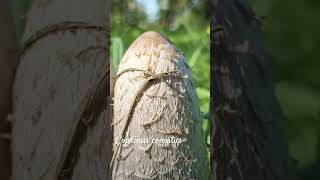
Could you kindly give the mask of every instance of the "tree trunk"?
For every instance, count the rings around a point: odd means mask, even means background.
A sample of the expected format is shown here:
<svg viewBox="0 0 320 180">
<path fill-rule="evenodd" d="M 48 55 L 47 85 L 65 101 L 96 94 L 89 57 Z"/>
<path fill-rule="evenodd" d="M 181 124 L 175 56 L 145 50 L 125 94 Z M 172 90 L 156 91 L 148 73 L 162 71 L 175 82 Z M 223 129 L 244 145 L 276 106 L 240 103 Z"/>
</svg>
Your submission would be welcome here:
<svg viewBox="0 0 320 180">
<path fill-rule="evenodd" d="M 109 119 L 109 104 L 110 98 L 109 73 L 108 36 L 107 26 L 108 22 L 108 2 L 104 0 L 46 0 L 42 1 L 34 1 L 27 17 L 26 27 L 23 39 L 24 45 L 22 51 L 14 85 L 13 123 L 13 180 L 60 180 L 65 179 L 72 180 L 107 179 L 108 169 L 108 163 L 111 157 L 111 147 L 112 137 Z"/>
<path fill-rule="evenodd" d="M 10 179 L 11 173 L 11 161 L 10 138 L 10 124 L 7 117 L 11 110 L 11 106 L 12 102 L 11 100 L 12 92 L 12 87 L 14 79 L 14 75 L 16 68 L 18 60 L 17 51 L 17 45 L 14 28 L 12 23 L 13 21 L 10 10 L 9 1 L 7 0 L 1 0 L 0 3 L 0 40 L 0 85 L 1 83 L 0 92 L 0 180 L 6 180 Z"/>
<path fill-rule="evenodd" d="M 287 148 L 283 135 L 283 116 L 280 108 L 275 96 L 271 72 L 271 61 L 265 50 L 261 41 L 260 27 L 261 23 L 259 19 L 243 0 L 211 0 L 211 5 L 212 13 L 210 18 L 211 22 L 211 78 L 212 118 L 212 161 L 213 175 L 212 179 L 219 180 L 233 179 L 244 180 L 276 180 L 293 179 L 289 176 Z"/>
</svg>

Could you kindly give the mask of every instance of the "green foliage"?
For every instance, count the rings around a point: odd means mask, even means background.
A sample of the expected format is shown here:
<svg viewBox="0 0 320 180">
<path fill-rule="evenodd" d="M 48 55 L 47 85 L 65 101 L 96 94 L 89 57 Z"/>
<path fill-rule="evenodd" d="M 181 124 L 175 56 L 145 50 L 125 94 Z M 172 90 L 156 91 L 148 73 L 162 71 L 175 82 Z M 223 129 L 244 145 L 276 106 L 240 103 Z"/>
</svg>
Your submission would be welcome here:
<svg viewBox="0 0 320 180">
<path fill-rule="evenodd" d="M 188 59 L 188 63 L 192 70 L 193 76 L 197 85 L 197 91 L 200 101 L 200 109 L 203 115 L 203 128 L 206 136 L 204 140 L 208 145 L 210 142 L 210 90 L 210 37 L 209 24 L 207 10 L 207 1 L 183 0 L 174 1 L 164 0 L 149 0 L 123 1 L 113 0 L 111 23 L 111 55 L 116 69 L 124 52 L 137 37 L 146 31 L 157 31 L 162 33 L 168 37 L 185 55 Z M 157 14 L 148 14 L 148 8 L 151 8 L 150 2 L 157 6 Z"/>
<path fill-rule="evenodd" d="M 16 28 L 16 34 L 18 39 L 20 40 L 22 37 L 24 29 L 26 18 L 26 14 L 31 2 L 31 0 L 12 0 L 10 1 L 11 5 L 11 11 L 13 15 L 14 24 Z"/>
<path fill-rule="evenodd" d="M 318 0 L 308 0 L 304 1 L 294 0 L 251 0 L 254 7 L 258 15 L 266 16 L 265 24 L 263 29 L 266 43 L 268 48 L 275 58 L 275 63 L 278 69 L 278 79 L 276 85 L 276 91 L 283 109 L 286 119 L 285 128 L 289 146 L 290 155 L 297 159 L 301 168 L 308 168 L 320 163 L 320 86 L 319 69 L 320 63 L 318 55 L 320 48 L 320 27 L 319 20 L 320 12 L 319 10 L 320 4 Z"/>
</svg>

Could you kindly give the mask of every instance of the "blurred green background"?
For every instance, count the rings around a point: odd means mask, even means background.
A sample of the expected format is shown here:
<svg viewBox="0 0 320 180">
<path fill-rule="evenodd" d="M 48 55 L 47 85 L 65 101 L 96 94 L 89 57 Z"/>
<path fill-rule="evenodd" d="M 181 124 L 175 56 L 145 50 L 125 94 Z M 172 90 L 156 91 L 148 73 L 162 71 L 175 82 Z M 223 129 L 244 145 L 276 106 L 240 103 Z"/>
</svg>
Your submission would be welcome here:
<svg viewBox="0 0 320 180">
<path fill-rule="evenodd" d="M 317 55 L 320 50 L 320 0 L 249 0 L 258 15 L 266 16 L 263 28 L 263 33 L 267 48 L 274 57 L 277 72 L 276 91 L 285 115 L 285 125 L 286 137 L 288 142 L 290 155 L 297 160 L 299 167 L 299 173 L 303 180 L 320 180 L 320 60 Z M 112 45 L 111 49 L 113 58 L 117 62 L 132 41 L 143 32 L 147 30 L 158 30 L 166 35 L 186 54 L 199 87 L 198 92 L 201 99 L 201 108 L 205 118 L 209 119 L 208 109 L 209 77 L 204 72 L 208 72 L 209 67 L 207 58 L 209 54 L 208 27 L 208 7 L 207 0 L 134 0 L 122 1 L 113 0 L 113 16 L 111 22 Z M 31 0 L 11 0 L 15 24 L 18 37 L 21 38 L 25 20 L 25 14 Z M 208 128 L 208 121 L 204 121 L 204 129 Z M 149 6 L 143 5 L 150 1 Z"/>
<path fill-rule="evenodd" d="M 252 5 L 257 15 L 266 16 L 263 29 L 264 36 L 266 47 L 273 56 L 276 67 L 276 92 L 285 116 L 285 125 L 286 137 L 288 142 L 290 155 L 297 161 L 301 177 L 305 180 L 320 180 L 320 60 L 319 56 L 320 48 L 320 0 L 251 0 Z"/>
<path fill-rule="evenodd" d="M 164 0 L 112 0 L 111 28 L 111 55 L 116 69 L 123 55 L 133 41 L 145 31 L 155 31 L 160 32 L 169 38 L 185 55 L 191 68 L 197 87 L 197 91 L 200 101 L 200 107 L 203 117 L 203 127 L 205 134 L 204 140 L 208 145 L 208 151 L 209 153 L 210 134 L 209 136 L 210 102 L 210 30 L 208 10 L 208 2 L 204 0 L 180 0 L 176 1 Z"/>
</svg>

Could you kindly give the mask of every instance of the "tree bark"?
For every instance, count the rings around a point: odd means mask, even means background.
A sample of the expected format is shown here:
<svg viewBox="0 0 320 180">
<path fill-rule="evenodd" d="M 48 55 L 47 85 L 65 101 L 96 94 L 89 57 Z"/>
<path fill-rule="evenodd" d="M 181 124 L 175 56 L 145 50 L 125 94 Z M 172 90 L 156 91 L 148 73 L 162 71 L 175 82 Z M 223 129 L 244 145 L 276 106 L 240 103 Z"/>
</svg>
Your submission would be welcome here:
<svg viewBox="0 0 320 180">
<path fill-rule="evenodd" d="M 274 86 L 272 80 L 272 74 L 271 59 L 266 52 L 262 43 L 260 29 L 261 21 L 250 8 L 244 0 L 211 0 L 211 7 L 212 11 L 210 19 L 211 23 L 211 72 L 212 124 L 212 162 L 213 174 L 212 179 L 219 180 L 231 179 L 246 180 L 277 180 L 292 179 L 289 171 L 288 164 L 287 146 L 283 134 L 283 116 L 281 110 L 274 93 Z"/>
<path fill-rule="evenodd" d="M 7 117 L 11 110 L 11 106 L 12 102 L 11 98 L 12 94 L 12 87 L 14 79 L 14 76 L 18 60 L 17 51 L 18 48 L 13 25 L 13 20 L 11 15 L 9 1 L 7 0 L 2 0 L 0 3 L 0 40 L 0 85 L 1 83 L 0 92 L 0 179 L 6 180 L 10 179 L 11 173 L 11 157 L 10 140 L 11 126 L 7 118 Z"/>
<path fill-rule="evenodd" d="M 108 38 L 109 34 L 107 29 L 109 22 L 108 18 L 109 6 L 108 1 L 102 0 L 45 0 L 43 1 L 34 1 L 28 14 L 23 40 L 23 47 L 20 53 L 20 62 L 16 75 L 13 92 L 14 93 L 13 116 L 14 121 L 13 128 L 13 180 L 72 180 L 107 179 L 111 150 L 112 134 L 109 119 L 109 104 L 110 100 Z"/>
</svg>

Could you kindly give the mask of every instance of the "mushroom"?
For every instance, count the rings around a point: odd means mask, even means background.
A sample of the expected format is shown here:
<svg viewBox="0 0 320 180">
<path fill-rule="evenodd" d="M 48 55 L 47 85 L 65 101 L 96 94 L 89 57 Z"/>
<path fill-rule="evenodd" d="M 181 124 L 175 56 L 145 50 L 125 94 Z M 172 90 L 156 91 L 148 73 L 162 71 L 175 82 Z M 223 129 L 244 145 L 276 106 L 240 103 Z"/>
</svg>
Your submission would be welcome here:
<svg viewBox="0 0 320 180">
<path fill-rule="evenodd" d="M 112 180 L 127 179 L 135 179 L 139 178 L 146 179 L 208 179 L 208 164 L 206 148 L 203 140 L 202 125 L 201 118 L 197 96 L 190 69 L 187 65 L 186 60 L 183 54 L 170 40 L 160 33 L 154 32 L 146 32 L 135 40 L 126 52 L 121 61 L 119 66 L 114 89 L 114 116 L 113 120 L 114 130 L 114 150 L 113 159 L 111 165 L 113 174 Z M 119 139 L 123 139 L 127 143 L 126 139 L 136 139 L 124 145 Z M 184 139 L 180 141 L 173 141 L 173 139 Z"/>
</svg>

